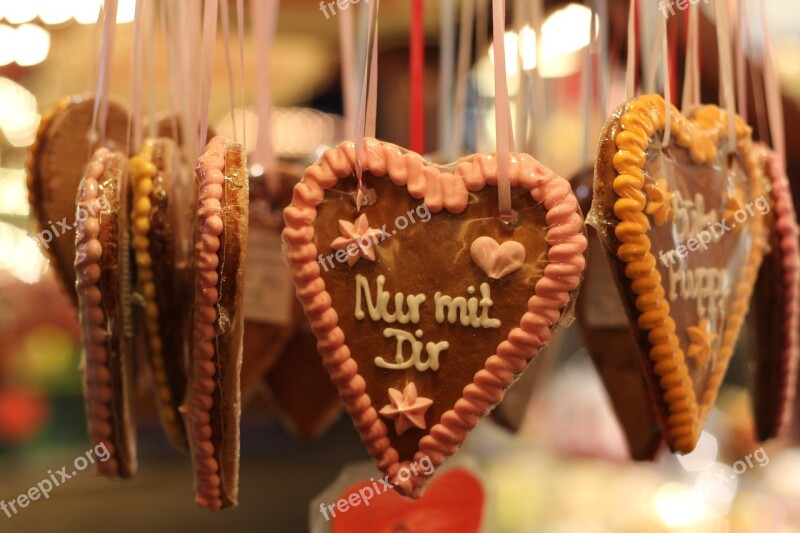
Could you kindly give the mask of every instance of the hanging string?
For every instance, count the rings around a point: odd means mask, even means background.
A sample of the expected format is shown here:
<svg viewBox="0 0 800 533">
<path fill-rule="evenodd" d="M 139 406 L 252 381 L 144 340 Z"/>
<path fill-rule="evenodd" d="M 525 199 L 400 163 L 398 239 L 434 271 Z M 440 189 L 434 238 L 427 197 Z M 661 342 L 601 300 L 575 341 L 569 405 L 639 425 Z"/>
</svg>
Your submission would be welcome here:
<svg viewBox="0 0 800 533">
<path fill-rule="evenodd" d="M 764 40 L 763 46 L 764 62 L 764 80 L 768 119 L 770 130 L 770 138 L 772 146 L 782 162 L 786 164 L 785 130 L 782 94 L 774 60 L 772 45 L 771 34 L 765 10 L 765 6 L 762 1 L 761 12 Z"/>
<path fill-rule="evenodd" d="M 252 26 L 256 41 L 256 61 L 257 65 L 256 86 L 256 108 L 258 117 L 259 131 L 252 159 L 253 167 L 260 165 L 263 170 L 268 190 L 272 196 L 277 194 L 280 188 L 280 178 L 277 173 L 278 164 L 274 148 L 272 134 L 272 95 L 270 78 L 271 66 L 271 58 L 270 53 L 277 25 L 279 0 L 270 0 L 263 2 L 255 2 L 251 3 L 253 21 Z"/>
<path fill-rule="evenodd" d="M 105 145 L 109 102 L 108 101 L 110 78 L 110 72 L 115 36 L 117 8 L 117 0 L 106 0 L 103 15 L 103 32 L 100 53 L 96 94 L 93 109 L 92 127 L 89 134 L 96 136 L 90 140 L 90 151 L 93 140 L 101 146 Z"/>
<path fill-rule="evenodd" d="M 496 127 L 496 147 L 499 210 L 501 218 L 509 220 L 513 217 L 510 192 L 510 176 L 511 152 L 515 150 L 511 120 L 510 105 L 507 82 L 504 39 L 505 29 L 505 0 L 493 0 L 493 36 L 494 58 L 495 105 Z"/>
<path fill-rule="evenodd" d="M 242 111 L 242 142 L 246 152 L 248 150 L 247 139 L 247 125 L 244 117 L 245 103 L 245 74 L 244 51 L 244 0 L 237 0 L 236 6 L 239 59 L 240 97 L 240 103 Z"/>
<path fill-rule="evenodd" d="M 736 10 L 736 3 L 732 0 L 728 0 L 728 9 L 731 16 L 735 16 L 734 33 L 734 57 L 736 81 L 737 105 L 737 111 L 740 117 L 748 123 L 747 95 L 746 76 L 744 52 L 744 43 L 743 41 L 746 29 L 744 24 L 745 2 L 739 3 L 739 11 Z"/>
<path fill-rule="evenodd" d="M 488 37 L 487 33 L 489 0 L 476 0 L 476 17 L 475 42 L 476 48 L 474 57 L 481 58 L 487 53 L 488 47 Z M 482 126 L 482 120 L 485 112 L 481 99 L 478 99 L 476 106 L 476 119 L 474 122 L 474 130 L 475 146 L 476 150 L 489 149 L 486 146 L 484 129 Z"/>
<path fill-rule="evenodd" d="M 450 151 L 452 147 L 454 102 L 452 96 L 454 92 L 455 60 L 455 6 L 453 0 L 440 0 L 440 47 L 439 70 L 439 115 L 438 120 L 439 150 L 444 161 L 449 161 L 455 158 L 455 154 Z"/>
<path fill-rule="evenodd" d="M 600 85 L 600 112 L 601 120 L 605 120 L 608 115 L 608 96 L 610 84 L 610 59 L 613 55 L 609 53 L 608 8 L 607 0 L 594 0 L 599 21 L 599 28 L 598 32 L 600 45 L 599 61 Z"/>
<path fill-rule="evenodd" d="M 627 53 L 626 76 L 626 101 L 631 100 L 635 95 L 636 54 L 636 26 L 635 22 L 636 12 L 636 0 L 630 0 L 628 17 L 627 38 Z"/>
<path fill-rule="evenodd" d="M 346 9 L 339 12 L 339 24 L 340 42 L 342 93 L 345 124 L 345 138 L 352 139 L 355 135 L 356 110 L 357 102 L 354 74 L 356 60 L 355 55 L 353 28 L 353 10 Z"/>
<path fill-rule="evenodd" d="M 583 131 L 581 147 L 581 154 L 583 158 L 582 164 L 584 164 L 592 159 L 590 153 L 589 142 L 591 118 L 591 89 L 594 84 L 593 75 L 594 68 L 592 49 L 594 44 L 595 26 L 595 6 L 593 1 L 590 8 L 589 43 L 584 50 L 581 91 L 581 104 L 584 127 Z"/>
<path fill-rule="evenodd" d="M 699 104 L 700 95 L 699 90 L 699 17 L 698 6 L 690 3 L 688 11 L 687 45 L 686 59 L 684 75 L 683 94 L 681 108 L 685 114 L 693 107 Z"/>
<path fill-rule="evenodd" d="M 355 166 L 357 181 L 356 206 L 359 211 L 364 204 L 367 197 L 363 182 L 363 162 L 366 157 L 365 144 L 365 137 L 373 137 L 375 132 L 377 85 L 377 58 L 378 36 L 378 20 L 379 0 L 373 0 L 368 7 L 366 40 L 367 46 L 365 55 L 364 70 L 358 116 L 356 128 L 355 147 Z"/>
<path fill-rule="evenodd" d="M 132 153 L 140 148 L 142 143 L 142 112 L 143 104 L 142 100 L 143 86 L 143 33 L 142 22 L 144 0 L 136 0 L 133 24 L 133 41 L 131 53 L 131 106 L 129 114 L 129 128 L 127 132 L 127 153 Z"/>
<path fill-rule="evenodd" d="M 425 64 L 424 7 L 424 0 L 411 0 L 411 18 L 409 70 L 410 74 L 410 103 L 409 148 L 418 153 L 425 153 L 424 74 Z"/>
<path fill-rule="evenodd" d="M 210 96 L 216 40 L 217 18 L 219 7 L 218 0 L 206 0 L 204 8 L 200 72 L 201 91 L 200 102 L 200 139 L 199 143 L 200 147 L 205 147 L 207 139 L 209 114 Z"/>
<path fill-rule="evenodd" d="M 672 89 L 670 76 L 669 53 L 668 40 L 667 21 L 667 17 L 659 17 L 660 21 L 659 30 L 661 37 L 662 65 L 662 72 L 665 108 L 665 121 L 664 132 L 662 140 L 662 146 L 668 146 L 670 142 L 672 111 Z"/>
<path fill-rule="evenodd" d="M 447 161 L 455 159 L 465 145 L 464 135 L 466 119 L 466 95 L 468 83 L 468 76 L 472 47 L 472 37 L 475 15 L 475 0 L 462 0 L 459 26 L 458 61 L 457 67 L 453 117 L 453 122 L 451 141 L 448 151 Z"/>
<path fill-rule="evenodd" d="M 157 134 L 157 124 L 155 118 L 157 108 L 156 99 L 156 87 L 155 80 L 157 79 L 155 57 L 155 34 L 154 30 L 155 18 L 155 2 L 151 0 L 144 2 L 142 17 L 142 31 L 144 43 L 143 54 L 143 65 L 146 72 L 145 79 L 150 82 L 143 88 L 146 90 L 145 108 L 144 115 L 148 118 L 147 123 L 147 137 L 155 137 Z"/>
<path fill-rule="evenodd" d="M 229 102 L 233 133 L 233 138 L 234 142 L 238 142 L 238 131 L 236 123 L 235 90 L 232 61 L 230 47 L 230 26 L 229 8 L 227 0 L 223 0 L 220 4 L 220 13 L 223 32 L 223 39 L 225 51 L 226 67 L 226 72 L 228 80 L 229 90 Z"/>
<path fill-rule="evenodd" d="M 531 20 L 536 41 L 535 50 L 536 67 L 532 70 L 531 81 L 535 113 L 533 113 L 531 132 L 531 138 L 526 140 L 526 152 L 534 154 L 543 161 L 548 158 L 547 145 L 544 141 L 545 137 L 545 128 L 547 113 L 550 108 L 548 101 L 547 86 L 544 82 L 541 74 L 544 61 L 542 42 L 542 35 L 544 0 L 534 0 L 531 6 Z"/>
<path fill-rule="evenodd" d="M 719 76 L 720 93 L 719 98 L 721 107 L 725 108 L 727 116 L 727 145 L 725 149 L 726 153 L 736 149 L 735 112 L 736 101 L 734 95 L 734 81 L 730 48 L 730 38 L 727 7 L 727 3 L 723 1 L 716 1 L 715 5 L 716 11 L 716 26 L 718 53 L 720 65 Z"/>
</svg>

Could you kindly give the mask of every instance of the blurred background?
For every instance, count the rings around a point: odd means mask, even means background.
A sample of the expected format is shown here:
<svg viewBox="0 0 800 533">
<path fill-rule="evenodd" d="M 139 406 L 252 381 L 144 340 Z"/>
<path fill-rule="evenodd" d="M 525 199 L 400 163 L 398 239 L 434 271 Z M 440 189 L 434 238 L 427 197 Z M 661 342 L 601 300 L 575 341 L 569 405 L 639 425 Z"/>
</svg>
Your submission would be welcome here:
<svg viewBox="0 0 800 533">
<path fill-rule="evenodd" d="M 763 445 L 755 441 L 747 385 L 747 362 L 740 349 L 732 363 L 727 382 L 698 449 L 687 458 L 677 458 L 662 446 L 653 462 L 631 463 L 623 432 L 575 327 L 564 331 L 536 364 L 529 381 L 494 420 L 485 420 L 459 455 L 484 486 L 483 519 L 488 531 L 800 531 L 800 452 L 791 433 Z M 33 236 L 37 232 L 28 201 L 25 164 L 42 115 L 66 95 L 93 93 L 97 74 L 100 0 L 0 0 L 0 498 L 9 501 L 88 449 L 79 371 L 80 335 L 76 314 Z M 213 515 L 194 506 L 190 459 L 172 450 L 163 435 L 149 393 L 139 400 L 139 474 L 133 481 L 109 482 L 87 471 L 10 518 L 0 513 L 0 531 L 219 531 L 305 531 L 320 502 L 318 495 L 335 481 L 342 466 L 368 458 L 348 418 L 331 416 L 314 435 L 300 435 L 276 406 L 273 394 L 265 385 L 245 405 L 242 423 L 242 470 L 240 507 Z M 315 0 L 282 1 L 269 70 L 274 108 L 272 129 L 276 153 L 284 159 L 308 164 L 323 148 L 344 139 L 338 22 L 325 16 Z M 509 25 L 505 43 L 512 56 L 507 68 L 512 96 L 536 74 L 542 81 L 544 106 L 531 109 L 542 127 L 534 156 L 567 178 L 575 174 L 594 158 L 581 139 L 591 137 L 591 152 L 604 116 L 587 117 L 581 107 L 583 73 L 592 11 L 578 3 L 546 1 L 540 39 L 531 27 Z M 409 1 L 381 1 L 377 137 L 403 145 L 408 139 L 408 48 L 410 17 Z M 765 6 L 786 107 L 790 178 L 800 175 L 800 165 L 794 152 L 800 85 L 800 6 L 793 0 L 767 0 Z M 492 150 L 495 144 L 490 19 L 474 31 L 467 93 L 465 151 Z M 425 2 L 425 98 L 427 151 L 439 149 L 441 2 Z M 110 90 L 114 100 L 129 103 L 134 0 L 120 0 Z M 626 2 L 609 2 L 609 110 L 623 101 Z M 210 112 L 212 126 L 222 134 L 232 132 L 223 43 L 219 35 Z M 163 34 L 154 32 L 155 64 L 144 85 L 158 109 L 168 108 L 168 66 L 162 55 Z M 703 31 L 702 101 L 716 102 L 717 80 L 713 31 Z M 252 106 L 258 72 L 250 29 L 245 32 L 244 102 Z M 255 144 L 259 122 L 251 107 L 244 111 L 249 141 Z M 760 448 L 761 454 L 739 473 L 737 463 Z M 678 56 L 683 55 L 683 26 L 675 34 Z M 542 65 L 537 65 L 536 43 L 544 49 Z M 352 6 L 360 21 L 364 4 Z"/>
</svg>

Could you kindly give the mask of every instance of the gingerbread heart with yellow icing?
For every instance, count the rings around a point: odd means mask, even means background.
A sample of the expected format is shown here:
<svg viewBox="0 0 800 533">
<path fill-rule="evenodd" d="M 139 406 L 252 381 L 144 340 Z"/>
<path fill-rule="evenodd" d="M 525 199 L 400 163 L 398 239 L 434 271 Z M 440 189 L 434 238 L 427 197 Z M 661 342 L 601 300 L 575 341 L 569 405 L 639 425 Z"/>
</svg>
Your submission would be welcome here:
<svg viewBox="0 0 800 533">
<path fill-rule="evenodd" d="M 612 266 L 635 334 L 651 394 L 657 405 L 667 439 L 673 449 L 686 454 L 694 449 L 705 419 L 713 406 L 740 331 L 766 247 L 766 227 L 763 215 L 768 211 L 763 171 L 755 152 L 750 129 L 738 116 L 734 118 L 735 146 L 730 146 L 727 112 L 713 105 L 701 106 L 685 117 L 672 106 L 667 114 L 663 98 L 657 95 L 644 95 L 628 102 L 615 111 L 602 133 L 595 172 L 593 207 L 588 221 L 597 227 Z M 665 142 L 666 116 L 671 116 L 669 142 Z"/>
<path fill-rule="evenodd" d="M 509 177 L 514 221 L 499 218 L 496 155 L 479 153 L 444 168 L 430 164 L 418 154 L 369 138 L 361 162 L 365 206 L 357 207 L 356 151 L 352 141 L 326 151 L 317 163 L 309 167 L 294 190 L 292 204 L 285 209 L 285 256 L 292 269 L 298 297 L 311 324 L 324 363 L 366 447 L 397 492 L 416 498 L 430 475 L 418 468 L 418 462 L 429 459 L 435 468 L 456 451 L 478 420 L 501 401 L 505 391 L 548 340 L 579 287 L 585 264 L 586 241 L 580 210 L 568 183 L 526 154 L 512 154 Z"/>
</svg>

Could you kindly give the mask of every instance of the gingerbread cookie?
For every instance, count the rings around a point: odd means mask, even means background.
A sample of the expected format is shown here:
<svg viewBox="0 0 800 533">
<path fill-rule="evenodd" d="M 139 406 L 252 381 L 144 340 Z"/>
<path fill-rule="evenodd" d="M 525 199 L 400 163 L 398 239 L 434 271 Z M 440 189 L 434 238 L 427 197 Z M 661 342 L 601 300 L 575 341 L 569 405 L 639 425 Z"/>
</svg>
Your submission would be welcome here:
<svg viewBox="0 0 800 533">
<path fill-rule="evenodd" d="M 771 210 L 765 216 L 771 229 L 769 237 L 770 250 L 765 257 L 758 276 L 752 310 L 750 316 L 755 325 L 755 341 L 748 351 L 753 371 L 751 386 L 757 438 L 763 440 L 777 436 L 790 416 L 796 384 L 798 349 L 798 287 L 800 260 L 798 256 L 798 227 L 787 176 L 781 162 L 776 154 L 764 146 L 759 146 L 759 154 L 772 187 L 769 196 Z"/>
<path fill-rule="evenodd" d="M 604 384 L 615 413 L 624 433 L 631 457 L 636 460 L 653 460 L 663 441 L 661 425 L 639 363 L 636 342 L 630 328 L 623 303 L 616 289 L 608 263 L 603 255 L 600 241 L 594 229 L 590 227 L 586 229 L 589 242 L 589 259 L 581 291 L 576 302 L 577 325 L 593 363 Z M 593 168 L 581 172 L 570 181 L 584 213 L 589 213 L 592 197 Z"/>
<path fill-rule="evenodd" d="M 351 141 L 326 151 L 318 163 L 309 167 L 294 191 L 293 203 L 284 212 L 286 226 L 283 236 L 297 291 L 318 341 L 319 352 L 370 454 L 402 494 L 417 497 L 429 475 L 397 477 L 403 466 L 427 456 L 436 467 L 457 450 L 477 421 L 501 400 L 506 390 L 548 340 L 581 281 L 586 243 L 580 211 L 568 183 L 525 154 L 512 154 L 510 177 L 512 204 L 518 220 L 506 223 L 498 216 L 497 164 L 494 154 L 478 154 L 444 169 L 427 163 L 420 155 L 374 139 L 366 139 L 362 165 L 367 204 L 358 210 L 355 146 Z"/>
<path fill-rule="evenodd" d="M 29 201 L 38 226 L 40 243 L 47 251 L 54 269 L 72 301 L 76 303 L 74 260 L 75 254 L 76 194 L 91 154 L 90 135 L 93 113 L 94 99 L 89 97 L 71 97 L 61 101 L 50 112 L 43 115 L 26 165 Z M 128 114 L 124 107 L 109 101 L 106 146 L 112 150 L 124 148 L 128 130 Z"/>
<path fill-rule="evenodd" d="M 99 473 L 112 477 L 127 478 L 135 474 L 137 468 L 132 390 L 133 370 L 133 316 L 131 308 L 131 281 L 127 208 L 128 196 L 127 156 L 100 147 L 94 154 L 79 188 L 75 218 L 77 222 L 75 246 L 74 268 L 77 275 L 76 288 L 84 346 L 83 372 L 89 435 L 92 445 L 105 445 L 110 455 L 108 460 L 96 463 Z"/>
<path fill-rule="evenodd" d="M 177 449 L 188 450 L 185 428 L 179 408 L 184 399 L 191 339 L 191 313 L 186 303 L 192 300 L 191 269 L 178 267 L 176 253 L 176 216 L 182 211 L 174 205 L 173 180 L 179 164 L 176 142 L 167 138 L 145 139 L 139 154 L 129 160 L 134 202 L 131 210 L 132 244 L 137 271 L 137 291 L 144 303 L 144 322 L 148 352 L 162 424 L 171 443 Z"/>
<path fill-rule="evenodd" d="M 628 311 L 648 383 L 656 399 L 666 438 L 673 449 L 685 453 L 694 449 L 704 421 L 713 406 L 744 319 L 766 245 L 764 178 L 751 137 L 751 130 L 739 117 L 735 117 L 735 144 L 726 155 L 727 113 L 715 106 L 700 106 L 687 118 L 671 107 L 671 142 L 663 144 L 666 114 L 663 97 L 648 94 L 634 99 L 617 109 L 605 126 L 598 153 L 591 220 L 599 232 Z"/>
<path fill-rule="evenodd" d="M 208 143 L 205 154 L 199 158 L 196 169 L 199 191 L 197 218 L 197 241 L 195 247 L 195 264 L 196 274 L 193 348 L 187 408 L 190 438 L 195 468 L 196 504 L 214 510 L 237 505 L 239 465 L 239 423 L 241 411 L 240 375 L 242 360 L 244 278 L 247 250 L 248 212 L 248 175 L 243 147 L 222 137 L 216 137 Z"/>
</svg>

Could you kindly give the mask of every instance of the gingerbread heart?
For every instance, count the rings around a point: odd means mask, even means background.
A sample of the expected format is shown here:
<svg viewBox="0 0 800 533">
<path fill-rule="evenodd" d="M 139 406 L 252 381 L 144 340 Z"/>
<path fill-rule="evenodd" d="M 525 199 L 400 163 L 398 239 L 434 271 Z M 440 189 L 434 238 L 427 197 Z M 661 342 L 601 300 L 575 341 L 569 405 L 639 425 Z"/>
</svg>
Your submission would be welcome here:
<svg viewBox="0 0 800 533">
<path fill-rule="evenodd" d="M 53 110 L 43 116 L 26 165 L 29 199 L 34 216 L 38 222 L 37 240 L 47 252 L 63 286 L 73 303 L 77 303 L 75 284 L 76 275 L 74 270 L 76 214 L 76 194 L 91 154 L 90 135 L 93 115 L 94 99 L 87 97 L 64 98 Z M 107 130 L 107 147 L 114 150 L 125 147 L 128 130 L 128 115 L 125 109 L 113 102 L 109 102 Z"/>
<path fill-rule="evenodd" d="M 754 345 L 747 350 L 750 356 L 753 378 L 750 383 L 757 438 L 763 440 L 777 436 L 790 416 L 796 381 L 798 350 L 798 296 L 798 281 L 800 277 L 800 259 L 798 255 L 798 227 L 787 176 L 782 163 L 776 154 L 763 146 L 759 146 L 759 154 L 773 189 L 769 194 L 771 209 L 767 219 L 770 227 L 770 251 L 765 257 L 757 280 L 752 312 L 750 316 L 755 325 Z"/>
<path fill-rule="evenodd" d="M 576 301 L 575 309 L 578 329 L 597 372 L 602 380 L 626 439 L 630 456 L 636 460 L 653 460 L 663 441 L 659 418 L 650 396 L 646 380 L 641 372 L 636 342 L 630 328 L 623 303 L 613 281 L 613 275 L 603 255 L 602 246 L 596 232 L 590 226 L 587 230 L 589 258 L 581 291 Z M 589 213 L 592 199 L 593 168 L 587 168 L 569 180 L 583 211 Z"/>
<path fill-rule="evenodd" d="M 751 130 L 739 117 L 735 117 L 735 145 L 727 156 L 724 149 L 727 142 L 727 113 L 715 106 L 700 106 L 687 118 L 671 107 L 671 142 L 664 144 L 666 112 L 663 97 L 645 94 L 618 108 L 605 126 L 598 152 L 591 219 L 602 239 L 629 314 L 648 382 L 658 405 L 666 437 L 672 448 L 685 454 L 695 448 L 704 421 L 713 406 L 743 322 L 766 245 L 764 179 L 751 136 Z"/>
<path fill-rule="evenodd" d="M 579 208 L 567 182 L 526 154 L 513 154 L 510 175 L 512 204 L 519 217 L 515 223 L 505 222 L 498 217 L 497 165 L 494 154 L 479 154 L 444 169 L 427 163 L 420 155 L 368 138 L 362 163 L 364 185 L 373 203 L 356 209 L 355 146 L 351 141 L 326 151 L 318 163 L 309 167 L 294 191 L 293 202 L 284 212 L 286 224 L 283 237 L 297 292 L 317 338 L 319 352 L 370 454 L 403 495 L 418 497 L 427 476 L 397 479 L 398 470 L 412 461 L 429 456 L 436 467 L 454 453 L 483 415 L 500 402 L 506 389 L 547 342 L 580 283 L 585 261 L 586 240 Z M 526 258 L 523 266 L 499 279 L 490 278 L 468 253 L 473 241 L 485 235 L 501 243 L 514 240 L 525 246 Z"/>
</svg>

